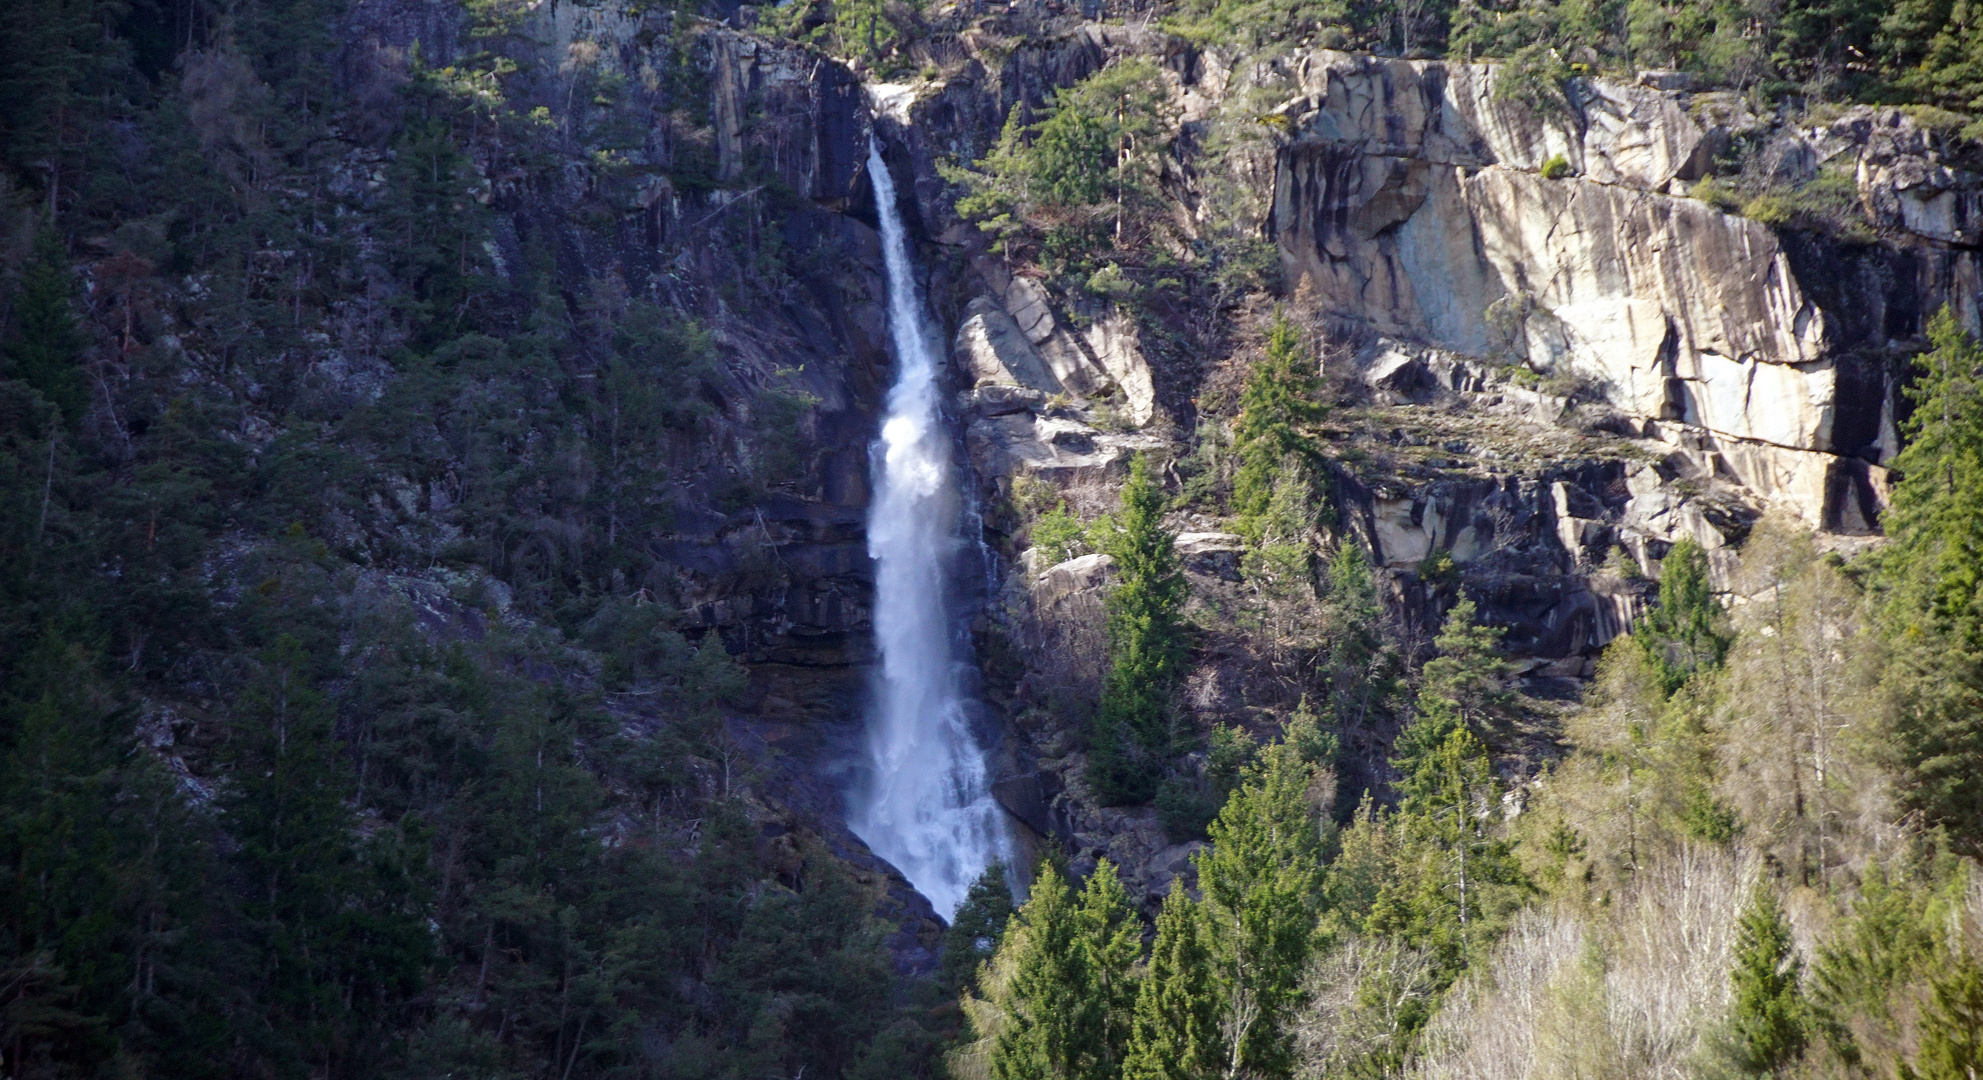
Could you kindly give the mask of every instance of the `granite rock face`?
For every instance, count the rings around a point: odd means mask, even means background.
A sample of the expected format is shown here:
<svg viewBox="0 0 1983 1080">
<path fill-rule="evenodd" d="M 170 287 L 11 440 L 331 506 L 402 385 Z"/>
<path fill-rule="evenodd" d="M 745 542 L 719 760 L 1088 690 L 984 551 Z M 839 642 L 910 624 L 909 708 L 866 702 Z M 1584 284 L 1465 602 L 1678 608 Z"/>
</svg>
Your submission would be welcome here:
<svg viewBox="0 0 1983 1080">
<path fill-rule="evenodd" d="M 996 550 L 999 507 L 1028 490 L 1091 511 L 1107 508 L 1132 453 L 1172 459 L 1186 446 L 1207 367 L 1181 355 L 1177 335 L 1137 310 L 1007 263 L 955 208 L 937 162 L 982 157 L 1015 107 L 1032 108 L 1121 55 L 1150 56 L 1167 72 L 1185 138 L 1165 181 L 1182 223 L 1204 212 L 1205 129 L 1229 106 L 1271 95 L 1260 138 L 1219 163 L 1297 291 L 1344 350 L 1339 370 L 1365 413 L 1336 474 L 1337 521 L 1373 555 L 1388 614 L 1422 643 L 1461 592 L 1475 599 L 1528 675 L 1571 679 L 1643 609 L 1659 559 L 1682 537 L 1704 546 L 1719 573 L 1759 512 L 1780 507 L 1840 539 L 1875 534 L 1896 442 L 1899 360 L 1932 309 L 1949 301 L 1974 324 L 1983 287 L 1983 179 L 1903 112 L 1865 107 L 1804 129 L 1664 72 L 1631 82 L 1572 79 L 1559 100 L 1505 93 L 1495 65 L 1407 61 L 1314 50 L 1268 58 L 1202 53 L 1157 31 L 1063 18 L 1042 29 L 1015 10 L 914 44 L 925 81 L 863 88 L 854 72 L 808 51 L 707 22 L 692 27 L 707 95 L 705 147 L 670 125 L 651 43 L 682 30 L 666 16 L 613 5 L 543 7 L 532 26 L 547 66 L 594 63 L 622 78 L 639 134 L 612 175 L 575 154 L 560 191 L 519 192 L 502 174 L 485 176 L 488 205 L 560 233 L 559 273 L 579 280 L 612 275 L 706 313 L 727 372 L 719 403 L 727 453 L 748 458 L 769 444 L 748 422 L 752 395 L 781 378 L 811 402 L 794 425 L 802 476 L 739 510 L 692 481 L 642 580 L 752 664 L 752 737 L 785 748 L 786 801 L 832 820 L 831 765 L 852 752 L 870 649 L 867 458 L 890 367 L 871 191 L 864 173 L 871 129 L 895 173 L 931 308 L 951 349 L 955 416 Z M 1189 872 L 1189 853 L 1148 811 L 1100 810 L 1082 785 L 1079 742 L 1053 721 L 1056 696 L 1095 674 L 1110 567 L 1102 555 L 1042 567 L 1040 553 L 1003 550 L 976 633 L 1006 635 L 1018 661 L 986 660 L 988 725 L 1001 728 L 995 789 L 1026 833 L 1059 838 L 1079 869 L 1106 855 L 1147 898 Z M 1686 195 L 1738 145 L 1764 145 L 1756 166 L 1784 185 L 1847 174 L 1878 238 L 1852 241 L 1766 225 Z M 360 0 L 346 20 L 352 75 L 386 78 L 416 40 L 432 64 L 462 49 L 463 28 L 408 0 Z M 777 304 L 726 308 L 727 253 L 696 239 L 731 214 L 763 220 L 798 269 Z M 1210 520 L 1177 522 L 1194 595 L 1248 588 L 1245 544 Z M 1212 723 L 1247 714 L 1230 682 L 1268 663 L 1242 630 L 1219 626 L 1231 651 L 1193 676 L 1188 705 Z M 711 189 L 677 189 L 670 167 L 686 152 L 707 152 Z M 715 475 L 725 460 L 683 462 L 681 476 Z M 525 265 L 515 241 L 498 236 L 501 262 Z M 603 228 L 567 228 L 578 208 Z"/>
<path fill-rule="evenodd" d="M 1897 234 L 1880 256 L 1848 251 L 1819 257 L 1810 243 L 1680 194 L 1735 122 L 1694 104 L 1684 92 L 1580 79 L 1557 111 L 1544 111 L 1498 95 L 1492 66 L 1385 60 L 1323 52 L 1292 62 L 1302 94 L 1281 107 L 1289 133 L 1276 152 L 1271 232 L 1290 274 L 1311 284 L 1329 311 L 1348 325 L 1589 380 L 1613 406 L 1636 419 L 1694 428 L 1717 448 L 1720 472 L 1820 528 L 1860 533 L 1871 521 L 1830 493 L 1842 484 L 1881 484 L 1876 468 L 1895 453 L 1893 369 L 1868 376 L 1866 355 L 1917 334 L 1922 313 L 1948 301 L 1975 320 L 1980 262 L 1972 245 L 1983 182 L 1940 161 L 1935 143 L 1899 110 L 1859 109 L 1819 130 L 1780 136 L 1767 155 L 1792 179 L 1808 179 L 1821 162 L 1855 161 L 1859 195 L 1870 216 Z"/>
<path fill-rule="evenodd" d="M 1178 218 L 1203 223 L 1208 169 L 1222 171 L 1219 198 L 1250 206 L 1279 257 L 1289 291 L 1316 311 L 1367 414 L 1353 421 L 1332 489 L 1338 523 L 1373 556 L 1387 612 L 1402 640 L 1427 642 L 1459 594 L 1473 598 L 1525 677 L 1571 686 L 1591 673 L 1596 653 L 1646 610 L 1661 557 L 1682 538 L 1700 544 L 1725 587 L 1738 545 L 1765 510 L 1789 513 L 1846 549 L 1875 540 L 1896 441 L 1899 378 L 1928 313 L 1947 301 L 1975 326 L 1983 290 L 1983 181 L 1897 109 L 1857 109 L 1807 130 L 1668 71 L 1630 82 L 1575 78 L 1555 100 L 1506 93 L 1497 65 L 1394 60 L 1319 50 L 1267 58 L 1199 51 L 1155 32 L 1075 21 L 1053 33 L 1001 38 L 995 19 L 929 56 L 946 78 L 888 90 L 885 129 L 912 186 L 937 313 L 953 327 L 958 416 L 985 506 L 1038 489 L 1088 512 L 1108 508 L 1129 453 L 1178 454 L 1204 374 L 1148 349 L 1148 312 L 1136 315 L 1005 261 L 951 207 L 935 163 L 981 157 L 1013 108 L 1034 107 L 1117 56 L 1146 56 L 1163 65 L 1180 121 Z M 1093 555 L 1046 567 L 1038 550 L 1012 554 L 988 611 L 1019 659 L 987 664 L 987 700 L 1007 720 L 1000 794 L 1034 833 L 1054 835 L 1081 868 L 1108 856 L 1137 890 L 1157 890 L 1188 868 L 1148 813 L 1098 809 L 1081 782 L 1081 753 L 1044 703 L 1097 676 L 1109 563 Z M 1848 175 L 1877 238 L 1774 226 L 1687 195 L 1742 149 L 1773 185 Z M 1194 596 L 1247 587 L 1245 544 L 1208 521 L 1177 521 Z M 1246 668 L 1272 665 L 1243 632 L 1210 652 L 1185 694 L 1204 723 L 1224 722 Z M 1270 134 L 1209 159 L 1205 135 L 1235 103 Z M 1373 736 L 1365 776 L 1381 782 L 1384 740 Z"/>
</svg>

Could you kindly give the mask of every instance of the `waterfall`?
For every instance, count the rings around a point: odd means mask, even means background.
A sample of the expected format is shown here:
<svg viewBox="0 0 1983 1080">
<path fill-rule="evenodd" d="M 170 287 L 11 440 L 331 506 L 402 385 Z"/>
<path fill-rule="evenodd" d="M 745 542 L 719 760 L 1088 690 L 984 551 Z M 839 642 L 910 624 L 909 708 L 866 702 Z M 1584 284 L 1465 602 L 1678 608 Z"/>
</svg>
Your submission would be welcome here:
<svg viewBox="0 0 1983 1080">
<path fill-rule="evenodd" d="M 855 798 L 851 826 L 875 853 L 895 866 L 944 918 L 951 918 L 977 876 L 1007 853 L 1002 812 L 991 797 L 984 751 L 970 729 L 966 706 L 966 638 L 954 614 L 950 572 L 963 546 L 960 480 L 939 403 L 937 350 L 918 295 L 893 181 L 882 158 L 878 139 L 871 139 L 868 166 L 878 212 L 887 279 L 888 320 L 898 368 L 882 430 L 872 455 L 876 494 L 868 518 L 868 549 L 876 564 L 874 624 L 882 665 L 867 735 L 871 772 Z"/>
</svg>

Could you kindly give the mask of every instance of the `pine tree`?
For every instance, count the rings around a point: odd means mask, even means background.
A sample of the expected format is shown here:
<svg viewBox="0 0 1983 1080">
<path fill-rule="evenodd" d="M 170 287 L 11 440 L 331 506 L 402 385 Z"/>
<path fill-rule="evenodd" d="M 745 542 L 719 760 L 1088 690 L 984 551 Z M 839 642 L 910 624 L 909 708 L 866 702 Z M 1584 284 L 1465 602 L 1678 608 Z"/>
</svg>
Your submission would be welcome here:
<svg viewBox="0 0 1983 1080">
<path fill-rule="evenodd" d="M 1174 880 L 1157 918 L 1155 938 L 1147 970 L 1134 1009 L 1129 1048 L 1122 1074 L 1123 1080 L 1212 1080 L 1219 1075 L 1224 1056 L 1220 1046 L 1216 989 L 1199 906 L 1186 894 L 1181 880 Z"/>
<path fill-rule="evenodd" d="M 1706 554 L 1693 539 L 1682 538 L 1672 548 L 1660 565 L 1659 603 L 1632 636 L 1659 671 L 1666 693 L 1671 695 L 1697 671 L 1721 665 L 1733 640 L 1725 612 L 1714 596 Z"/>
<path fill-rule="evenodd" d="M 996 951 L 1014 910 L 1005 863 L 995 862 L 987 868 L 972 885 L 963 903 L 955 913 L 945 937 L 944 953 L 939 978 L 944 987 L 953 993 L 974 991 L 977 987 L 977 971 Z"/>
<path fill-rule="evenodd" d="M 1107 600 L 1109 663 L 1091 743 L 1089 780 L 1108 803 L 1133 803 L 1147 801 L 1155 791 L 1163 760 L 1171 751 L 1172 696 L 1185 659 L 1184 631 L 1179 613 L 1187 590 L 1171 534 L 1161 523 L 1167 501 L 1151 476 L 1148 459 L 1140 455 L 1132 460 L 1129 478 L 1122 491 L 1122 508 L 1101 531 L 1100 545 L 1113 559 L 1120 578 Z"/>
<path fill-rule="evenodd" d="M 1082 925 L 1073 891 L 1051 864 L 1043 865 L 1026 904 L 1017 912 L 1000 951 L 1010 951 L 1011 977 L 998 1004 L 1004 1013 L 988 1057 L 991 1080 L 1083 1080 L 1092 1055 L 1087 1020 L 1090 1015 L 1088 953 L 1081 947 Z"/>
<path fill-rule="evenodd" d="M 1306 429 L 1327 415 L 1321 399 L 1320 381 L 1294 324 L 1278 310 L 1270 327 L 1266 355 L 1253 369 L 1240 401 L 1240 415 L 1234 431 L 1234 451 L 1240 461 L 1233 488 L 1232 510 L 1239 519 L 1238 531 L 1258 541 L 1263 533 L 1276 486 L 1286 462 L 1293 461 L 1297 475 L 1303 475 L 1319 456 L 1313 437 Z"/>
<path fill-rule="evenodd" d="M 1381 632 L 1380 609 L 1367 555 L 1357 543 L 1340 543 L 1328 563 L 1322 598 L 1325 622 L 1329 629 L 1327 663 L 1329 686 L 1328 709 L 1344 730 L 1361 730 L 1373 712 L 1391 693 L 1392 667 Z"/>
<path fill-rule="evenodd" d="M 1901 476 L 1883 523 L 1891 543 L 1879 556 L 1879 584 L 1885 593 L 1895 661 L 1887 675 L 1900 703 L 1894 731 L 1912 782 L 1906 798 L 1931 821 L 1947 827 L 1958 847 L 1973 852 L 1983 849 L 1983 726 L 1974 721 L 1983 710 L 1983 524 L 1983 345 L 1966 333 L 1946 307 L 1930 323 L 1931 350 L 1916 358 L 1917 380 L 1908 391 L 1917 406 L 1903 427 L 1908 442 L 1894 463 Z"/>
<path fill-rule="evenodd" d="M 88 395 L 78 362 L 84 342 L 71 309 L 74 286 L 60 242 L 54 228 L 44 228 L 37 239 L 35 260 L 25 269 L 14 305 L 16 332 L 4 351 L 8 364 L 1 374 L 27 383 L 58 408 L 72 426 L 87 410 Z"/>
<path fill-rule="evenodd" d="M 1090 876 L 1081 895 L 1077 917 L 1088 987 L 1085 995 L 1087 1034 L 1083 1040 L 1090 1049 L 1085 1076 L 1090 1080 L 1114 1080 L 1120 1075 L 1129 1045 L 1132 1020 L 1139 989 L 1135 968 L 1142 947 L 1142 925 L 1112 864 L 1104 858 Z"/>
<path fill-rule="evenodd" d="M 1310 813 L 1309 786 L 1314 774 L 1295 748 L 1279 743 L 1264 750 L 1246 782 L 1234 793 L 1208 830 L 1213 844 L 1196 859 L 1214 962 L 1226 1072 L 1284 1073 L 1291 1065 L 1292 1049 L 1288 1024 L 1301 1001 L 1301 979 L 1317 925 L 1322 880 L 1319 825 Z"/>
<path fill-rule="evenodd" d="M 1972 1080 L 1983 1075 L 1983 964 L 1965 953 L 1949 958 L 1943 971 L 1931 981 L 1929 998 L 1920 1023 L 1920 1049 L 1911 1068 L 1901 1065 L 1902 1080 Z"/>
<path fill-rule="evenodd" d="M 1769 1075 L 1801 1054 L 1807 1038 L 1804 1001 L 1799 987 L 1801 963 L 1795 955 L 1790 928 L 1774 893 L 1760 885 L 1739 922 L 1731 984 L 1733 998 L 1726 1039 L 1730 1063 L 1748 1075 Z"/>
<path fill-rule="evenodd" d="M 1489 731 L 1513 712 L 1513 697 L 1504 686 L 1510 668 L 1498 651 L 1503 630 L 1476 622 L 1477 608 L 1471 600 L 1464 598 L 1450 611 L 1434 644 L 1441 654 L 1424 664 L 1417 701 L 1420 716 L 1432 718 L 1429 724 L 1412 726 L 1401 738 L 1398 751 L 1409 756 L 1442 745 L 1452 727 L 1463 727 L 1478 733 Z"/>
</svg>

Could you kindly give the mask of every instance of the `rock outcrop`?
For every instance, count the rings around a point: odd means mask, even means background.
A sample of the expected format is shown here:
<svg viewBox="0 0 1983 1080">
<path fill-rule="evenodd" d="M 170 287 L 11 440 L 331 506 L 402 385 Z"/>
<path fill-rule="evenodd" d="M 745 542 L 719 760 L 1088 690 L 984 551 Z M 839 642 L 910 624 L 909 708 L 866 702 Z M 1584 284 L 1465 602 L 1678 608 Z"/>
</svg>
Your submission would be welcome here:
<svg viewBox="0 0 1983 1080">
<path fill-rule="evenodd" d="M 1899 111 L 1862 109 L 1822 129 L 1791 134 L 1778 157 L 1855 166 L 1861 201 L 1875 219 L 1896 230 L 1871 293 L 1837 289 L 1837 256 L 1868 258 L 1846 249 L 1813 259 L 1809 237 L 1786 242 L 1775 229 L 1681 194 L 1726 132 L 1696 117 L 1687 93 L 1579 79 L 1554 113 L 1500 96 L 1492 66 L 1374 59 L 1324 52 L 1291 62 L 1302 95 L 1280 107 L 1289 133 L 1277 151 L 1271 230 L 1290 274 L 1311 283 L 1327 312 L 1350 325 L 1590 381 L 1611 404 L 1671 441 L 1692 440 L 1713 455 L 1715 468 L 1767 503 L 1786 505 L 1815 527 L 1844 532 L 1871 531 L 1871 514 L 1841 490 L 1878 493 L 1884 480 L 1878 466 L 1894 454 L 1895 371 L 1874 357 L 1918 332 L 1922 313 L 1946 301 L 1975 317 L 1979 259 L 1957 247 L 1974 228 L 1978 186 L 1939 161 L 1933 142 Z M 1861 313 L 1869 306 L 1889 315 L 1871 326 Z"/>
<path fill-rule="evenodd" d="M 1661 557 L 1683 537 L 1701 545 L 1724 583 L 1737 545 L 1765 509 L 1788 511 L 1845 548 L 1877 535 L 1896 438 L 1904 358 L 1932 309 L 1947 301 L 1976 323 L 1983 259 L 1976 248 L 1983 182 L 1902 111 L 1862 108 L 1804 128 L 1667 72 L 1633 82 L 1583 78 L 1527 95 L 1506 92 L 1496 65 L 1408 61 L 1317 50 L 1270 59 L 1198 52 L 1157 33 L 1074 21 L 1019 42 L 981 28 L 930 60 L 953 75 L 889 93 L 887 130 L 915 185 L 938 308 L 954 313 L 958 411 L 987 506 L 1041 483 L 1073 506 L 1101 510 L 1129 452 L 1177 450 L 1205 373 L 1145 348 L 1149 320 L 1008 266 L 949 205 L 935 162 L 982 156 L 1012 107 L 1035 106 L 1120 54 L 1156 57 L 1168 72 L 1184 132 L 1176 183 L 1180 217 L 1204 221 L 1198 170 L 1214 167 L 1257 207 L 1290 286 L 1343 348 L 1332 362 L 1367 404 L 1337 421 L 1336 520 L 1369 551 L 1403 638 L 1425 643 L 1461 591 L 1498 627 L 1519 671 L 1541 682 L 1589 677 L 1596 653 L 1646 610 Z M 1186 867 L 1153 818 L 1095 809 L 1080 782 L 1081 754 L 1040 704 L 1097 675 L 1107 560 L 1093 555 L 1047 568 L 1031 551 L 1016 556 L 992 612 L 1021 655 L 1014 670 L 991 670 L 986 693 L 1009 723 L 1001 796 L 1033 830 L 1055 834 L 1080 864 L 1111 857 L 1136 888 L 1159 888 Z M 1820 176 L 1849 177 L 1870 233 L 1775 225 L 1695 196 L 1738 150 L 1786 190 Z M 1243 542 L 1188 521 L 1179 544 L 1196 594 L 1245 587 Z M 1194 158 L 1226 108 L 1273 93 L 1282 104 L 1246 121 L 1260 130 L 1212 165 Z M 1198 705 L 1230 698 L 1215 670 L 1187 695 Z M 1373 756 L 1360 781 L 1381 782 L 1382 745 Z"/>
</svg>

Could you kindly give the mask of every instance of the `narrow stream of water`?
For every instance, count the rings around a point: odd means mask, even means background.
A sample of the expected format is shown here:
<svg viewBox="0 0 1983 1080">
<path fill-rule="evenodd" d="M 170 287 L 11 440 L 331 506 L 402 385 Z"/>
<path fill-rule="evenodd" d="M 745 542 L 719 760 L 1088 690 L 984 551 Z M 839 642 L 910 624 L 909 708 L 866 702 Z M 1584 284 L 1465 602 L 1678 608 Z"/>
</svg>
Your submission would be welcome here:
<svg viewBox="0 0 1983 1080">
<path fill-rule="evenodd" d="M 966 707 L 968 640 L 955 615 L 951 570 L 963 549 L 961 479 L 939 403 L 939 353 L 918 292 L 894 185 L 876 138 L 871 140 L 868 163 L 877 207 L 887 275 L 888 319 L 898 368 L 880 438 L 871 457 L 875 492 L 868 523 L 868 546 L 877 565 L 874 620 L 882 667 L 867 735 L 871 772 L 854 798 L 851 826 L 875 853 L 894 865 L 943 917 L 950 918 L 984 868 L 1006 856 L 1007 840 L 1001 811 L 991 797 L 984 750 L 971 732 Z"/>
</svg>

